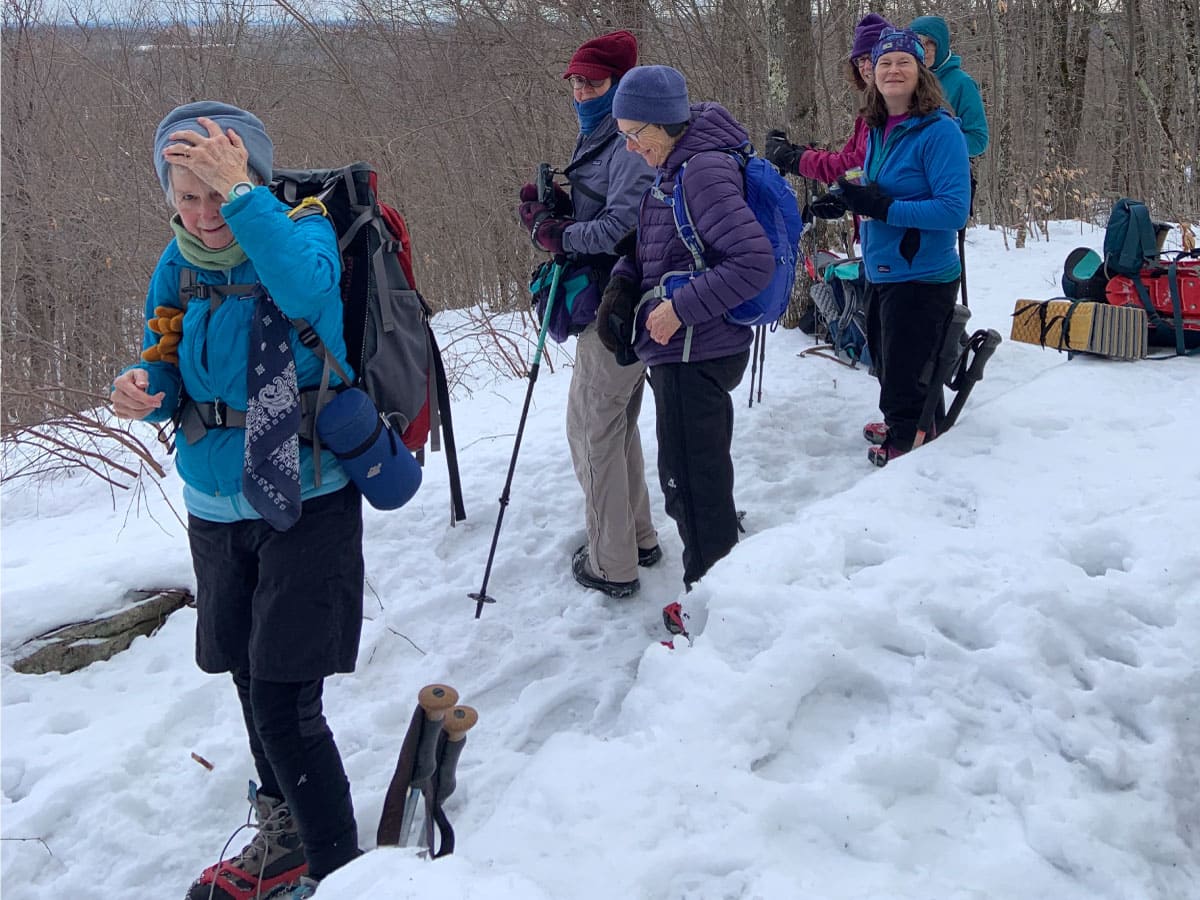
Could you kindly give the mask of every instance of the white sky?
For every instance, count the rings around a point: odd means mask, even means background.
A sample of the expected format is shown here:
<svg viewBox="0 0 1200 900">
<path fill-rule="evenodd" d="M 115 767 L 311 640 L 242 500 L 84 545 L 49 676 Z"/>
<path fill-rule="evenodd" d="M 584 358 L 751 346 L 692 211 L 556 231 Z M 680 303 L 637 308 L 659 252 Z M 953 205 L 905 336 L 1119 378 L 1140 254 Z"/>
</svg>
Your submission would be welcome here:
<svg viewBox="0 0 1200 900">
<path fill-rule="evenodd" d="M 656 486 L 653 402 L 648 392 L 641 431 L 665 561 L 643 573 L 640 596 L 613 602 L 572 582 L 569 556 L 583 539 L 582 505 L 563 434 L 571 345 L 553 350 L 536 388 L 489 590 L 499 601 L 475 621 L 467 594 L 480 586 L 526 383 L 469 371 L 454 405 L 469 520 L 449 528 L 443 459 L 432 456 L 421 493 L 403 511 L 366 514 L 367 614 L 357 672 L 328 681 L 325 710 L 348 765 L 364 848 L 372 847 L 382 799 L 419 687 L 444 680 L 479 711 L 447 810 L 459 834 L 456 855 L 430 863 L 408 849 L 369 853 L 322 884 L 320 898 L 767 900 L 994 900 L 1178 900 L 1195 895 L 1200 872 L 1199 555 L 1191 526 L 1200 496 L 1196 390 L 1200 359 L 1120 363 L 1065 355 L 1005 340 L 952 432 L 881 471 L 869 466 L 860 426 L 876 417 L 876 386 L 866 373 L 797 354 L 811 339 L 781 330 L 768 340 L 764 400 L 747 410 L 748 383 L 735 391 L 737 498 L 750 534 L 684 601 L 698 636 L 695 647 L 662 648 L 661 606 L 681 597 L 680 544 Z M 6 664 L 2 679 L 2 888 L 6 900 L 180 897 L 246 816 L 245 783 L 254 774 L 229 678 L 202 675 L 192 662 L 194 613 L 186 609 L 120 656 L 72 675 L 18 676 Z M 138 502 L 83 476 L 3 491 L 3 645 L 7 661 L 20 641 L 55 626 L 112 611 L 125 589 L 194 585 L 184 533 L 152 484 Z M 1101 245 L 1101 232 L 1063 222 L 1048 241 L 1005 251 L 1000 233 L 975 228 L 967 245 L 974 327 L 1008 330 L 1014 299 L 1055 297 L 1063 259 L 1076 244 Z M 461 333 L 461 319 L 434 322 L 445 344 Z M 164 491 L 179 510 L 180 483 L 172 473 Z M 211 773 L 190 760 L 192 750 L 214 763 Z"/>
</svg>

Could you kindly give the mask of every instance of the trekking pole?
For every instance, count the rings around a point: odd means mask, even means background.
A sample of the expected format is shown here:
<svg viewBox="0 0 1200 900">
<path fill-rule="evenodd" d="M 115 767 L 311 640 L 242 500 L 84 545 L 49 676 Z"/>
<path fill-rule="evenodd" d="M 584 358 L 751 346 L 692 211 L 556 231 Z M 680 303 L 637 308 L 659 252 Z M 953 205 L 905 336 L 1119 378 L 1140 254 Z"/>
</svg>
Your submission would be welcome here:
<svg viewBox="0 0 1200 900">
<path fill-rule="evenodd" d="M 748 408 L 752 408 L 754 404 L 754 398 L 755 390 L 754 385 L 757 366 L 758 349 L 761 336 L 761 328 L 756 327 L 754 330 L 754 335 L 751 356 L 751 373 L 749 399 Z"/>
<path fill-rule="evenodd" d="M 764 325 L 758 328 L 762 338 L 759 350 L 759 358 L 758 375 L 759 379 L 758 386 L 757 400 L 761 403 L 763 377 L 765 373 L 765 346 L 767 335 L 768 327 Z"/>
<path fill-rule="evenodd" d="M 475 618 L 480 618 L 485 603 L 494 603 L 495 599 L 486 593 L 505 511 L 510 499 L 510 490 L 533 391 L 538 375 L 549 324 L 562 272 L 566 261 L 564 255 L 555 256 L 551 285 L 535 352 L 528 376 L 529 380 L 505 484 L 499 501 L 500 507 L 480 590 L 467 595 L 477 603 Z"/>
<path fill-rule="evenodd" d="M 912 449 L 920 447 L 925 441 L 937 414 L 938 407 L 944 402 L 943 385 L 958 359 L 960 350 L 960 339 L 965 330 L 965 326 L 971 315 L 968 308 L 960 304 L 956 304 L 944 335 L 942 343 L 931 362 L 931 372 L 929 388 L 918 423 Z"/>
<path fill-rule="evenodd" d="M 958 249 L 960 260 L 960 265 L 961 271 L 960 282 L 962 305 L 969 308 L 967 289 L 966 267 L 965 256 L 965 244 L 966 228 L 958 230 Z"/>
<path fill-rule="evenodd" d="M 973 334 L 962 351 L 962 364 L 950 387 L 956 392 L 955 397 L 945 415 L 939 423 L 939 431 L 945 431 L 954 425 L 975 384 L 982 379 L 984 367 L 1002 341 L 1001 335 L 994 329 L 980 329 Z"/>
</svg>

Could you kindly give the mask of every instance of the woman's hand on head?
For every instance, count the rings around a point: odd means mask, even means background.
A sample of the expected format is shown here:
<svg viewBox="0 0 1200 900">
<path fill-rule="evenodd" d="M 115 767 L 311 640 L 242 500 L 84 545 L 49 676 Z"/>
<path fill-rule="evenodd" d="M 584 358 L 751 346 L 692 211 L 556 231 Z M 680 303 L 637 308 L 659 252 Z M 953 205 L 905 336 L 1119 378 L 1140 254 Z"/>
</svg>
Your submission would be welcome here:
<svg viewBox="0 0 1200 900">
<path fill-rule="evenodd" d="M 135 368 L 126 371 L 114 379 L 110 400 L 113 412 L 118 418 L 139 420 L 161 407 L 165 394 L 161 392 L 151 395 L 147 392 L 150 377 L 145 369 Z"/>
<path fill-rule="evenodd" d="M 214 121 L 206 117 L 200 117 L 196 120 L 205 128 L 207 135 L 202 135 L 190 129 L 172 132 L 168 137 L 173 143 L 164 148 L 163 155 L 168 163 L 186 168 L 214 189 L 227 196 L 231 188 L 237 183 L 249 181 L 248 153 L 241 139 L 232 128 L 224 130 Z"/>
</svg>

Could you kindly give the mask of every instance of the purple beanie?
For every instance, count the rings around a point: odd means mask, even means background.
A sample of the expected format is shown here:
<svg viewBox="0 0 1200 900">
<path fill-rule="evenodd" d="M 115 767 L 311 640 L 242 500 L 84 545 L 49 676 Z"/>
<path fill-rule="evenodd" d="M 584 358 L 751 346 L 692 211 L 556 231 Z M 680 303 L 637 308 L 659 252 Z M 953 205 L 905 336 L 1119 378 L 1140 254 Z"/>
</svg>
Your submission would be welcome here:
<svg viewBox="0 0 1200 900">
<path fill-rule="evenodd" d="M 853 45 L 849 57 L 852 61 L 862 56 L 869 56 L 873 47 L 878 40 L 883 30 L 893 26 L 886 19 L 876 13 L 869 13 L 861 19 L 855 28 Z"/>
</svg>

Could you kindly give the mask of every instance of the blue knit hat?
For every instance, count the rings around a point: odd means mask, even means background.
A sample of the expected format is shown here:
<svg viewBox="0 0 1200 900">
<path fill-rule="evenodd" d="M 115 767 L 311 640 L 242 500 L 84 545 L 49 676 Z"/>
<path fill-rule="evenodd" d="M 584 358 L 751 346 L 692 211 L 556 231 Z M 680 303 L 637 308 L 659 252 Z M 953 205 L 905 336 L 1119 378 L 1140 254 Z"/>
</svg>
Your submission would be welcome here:
<svg viewBox="0 0 1200 900">
<path fill-rule="evenodd" d="M 171 133 L 182 130 L 191 130 L 206 136 L 207 130 L 196 120 L 201 117 L 211 118 L 223 129 L 232 128 L 242 140 L 248 152 L 249 167 L 259 175 L 266 184 L 270 182 L 273 170 L 273 144 L 261 120 L 252 114 L 232 105 L 213 101 L 199 101 L 175 107 L 157 126 L 154 141 L 154 163 L 164 191 L 169 191 L 169 164 L 163 156 L 164 149 L 173 142 L 168 137 Z"/>
<path fill-rule="evenodd" d="M 617 118 L 659 125 L 685 123 L 690 120 L 690 106 L 684 77 L 676 68 L 660 65 L 632 67 L 620 80 L 613 100 L 612 115 Z"/>
<path fill-rule="evenodd" d="M 918 34 L 908 29 L 898 29 L 894 28 L 883 32 L 870 53 L 873 66 L 882 55 L 891 52 L 903 52 L 914 56 L 918 61 L 923 63 L 925 59 L 925 52 Z"/>
</svg>

